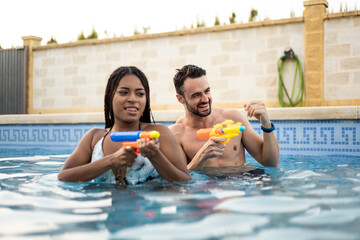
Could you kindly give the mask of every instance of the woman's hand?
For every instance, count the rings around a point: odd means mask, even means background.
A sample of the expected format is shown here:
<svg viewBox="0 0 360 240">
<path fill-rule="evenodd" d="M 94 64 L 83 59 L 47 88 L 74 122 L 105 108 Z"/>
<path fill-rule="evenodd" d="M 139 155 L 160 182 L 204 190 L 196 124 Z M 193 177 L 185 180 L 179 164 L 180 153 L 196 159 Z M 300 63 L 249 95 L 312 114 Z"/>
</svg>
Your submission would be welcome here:
<svg viewBox="0 0 360 240">
<path fill-rule="evenodd" d="M 112 155 L 112 159 L 111 164 L 112 168 L 131 167 L 133 164 L 137 156 L 135 153 L 135 148 L 130 146 L 126 146 L 121 148 L 114 153 Z"/>
<path fill-rule="evenodd" d="M 138 139 L 137 142 L 138 147 L 140 152 L 142 156 L 149 158 L 156 156 L 160 150 L 160 143 L 158 138 L 156 139 L 151 140 L 143 139 Z"/>
</svg>

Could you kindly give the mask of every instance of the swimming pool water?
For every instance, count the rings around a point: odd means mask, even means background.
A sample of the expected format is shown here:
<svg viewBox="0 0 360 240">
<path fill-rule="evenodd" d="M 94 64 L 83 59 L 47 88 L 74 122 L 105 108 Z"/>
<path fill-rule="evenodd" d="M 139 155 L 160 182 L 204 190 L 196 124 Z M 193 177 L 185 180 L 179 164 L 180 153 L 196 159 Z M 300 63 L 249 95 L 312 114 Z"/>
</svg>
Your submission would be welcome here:
<svg viewBox="0 0 360 240">
<path fill-rule="evenodd" d="M 139 185 L 126 187 L 110 184 L 80 183 L 65 183 L 57 180 L 57 174 L 68 154 L 62 150 L 53 155 L 46 152 L 27 151 L 26 153 L 13 150 L 8 156 L 0 155 L 0 239 L 171 239 L 360 239 L 360 157 L 334 155 L 324 156 L 281 156 L 279 168 L 263 168 L 248 156 L 248 165 L 242 168 L 221 169 L 228 172 L 192 172 L 193 181 L 189 183 L 170 183 L 158 179 Z M 257 171 L 246 172 L 256 166 Z"/>
</svg>

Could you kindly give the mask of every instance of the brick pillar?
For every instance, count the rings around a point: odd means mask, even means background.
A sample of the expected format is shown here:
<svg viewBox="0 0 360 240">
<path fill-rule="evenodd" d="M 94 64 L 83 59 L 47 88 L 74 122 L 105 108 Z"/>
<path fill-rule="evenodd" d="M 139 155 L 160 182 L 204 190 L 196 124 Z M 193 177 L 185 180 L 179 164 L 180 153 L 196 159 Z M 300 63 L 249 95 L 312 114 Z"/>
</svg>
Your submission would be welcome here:
<svg viewBox="0 0 360 240">
<path fill-rule="evenodd" d="M 30 114 L 34 113 L 33 110 L 33 66 L 34 62 L 33 53 L 33 48 L 41 45 L 41 42 L 42 38 L 34 36 L 24 36 L 23 38 L 22 36 L 23 44 L 23 45 L 28 47 L 28 73 L 27 90 L 28 88 L 27 95 L 27 113 Z"/>
<path fill-rule="evenodd" d="M 305 46 L 305 87 L 306 91 L 305 102 L 305 106 L 320 106 L 324 105 L 324 20 L 326 16 L 326 9 L 328 6 L 327 0 L 312 0 L 310 1 L 304 1 L 303 4 L 305 8 L 304 12 L 305 32 L 304 38 Z"/>
</svg>

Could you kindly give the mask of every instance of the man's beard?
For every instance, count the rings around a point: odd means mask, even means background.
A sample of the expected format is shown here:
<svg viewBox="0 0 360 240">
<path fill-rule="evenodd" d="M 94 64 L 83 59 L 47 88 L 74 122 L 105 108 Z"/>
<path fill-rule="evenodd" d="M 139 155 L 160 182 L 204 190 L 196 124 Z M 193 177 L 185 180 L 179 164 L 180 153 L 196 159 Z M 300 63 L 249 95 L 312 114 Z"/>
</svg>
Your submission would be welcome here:
<svg viewBox="0 0 360 240">
<path fill-rule="evenodd" d="M 207 104 L 209 105 L 209 109 L 204 113 L 199 112 L 198 107 L 200 105 L 205 103 L 199 103 L 197 106 L 197 108 L 195 108 L 189 105 L 185 98 L 184 97 L 186 107 L 188 110 L 188 111 L 197 116 L 204 117 L 209 116 L 211 113 L 211 100 L 210 98 Z"/>
</svg>

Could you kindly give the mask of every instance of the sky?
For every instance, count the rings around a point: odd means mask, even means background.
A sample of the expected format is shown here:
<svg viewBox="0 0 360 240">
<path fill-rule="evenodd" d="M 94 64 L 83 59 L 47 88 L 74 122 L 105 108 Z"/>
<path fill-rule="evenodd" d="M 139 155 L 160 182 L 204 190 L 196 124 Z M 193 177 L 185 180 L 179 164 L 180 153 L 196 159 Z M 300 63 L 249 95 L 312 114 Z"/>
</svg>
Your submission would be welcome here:
<svg viewBox="0 0 360 240">
<path fill-rule="evenodd" d="M 0 47 L 5 48 L 19 47 L 23 46 L 22 36 L 36 36 L 42 38 L 41 46 L 46 44 L 52 36 L 59 43 L 66 43 L 76 41 L 81 32 L 87 37 L 94 29 L 98 34 L 99 39 L 124 36 L 132 36 L 135 30 L 142 33 L 146 27 L 148 33 L 170 32 L 196 26 L 197 22 L 203 22 L 208 26 L 213 26 L 217 16 L 221 23 L 229 24 L 229 17 L 235 12 L 237 23 L 247 23 L 252 9 L 256 9 L 258 13 L 258 20 L 290 18 L 291 14 L 297 17 L 303 15 L 304 8 L 302 0 L 0 0 Z M 339 12 L 341 7 L 349 10 L 360 9 L 360 0 L 327 0 L 329 5 L 328 12 Z"/>
</svg>

